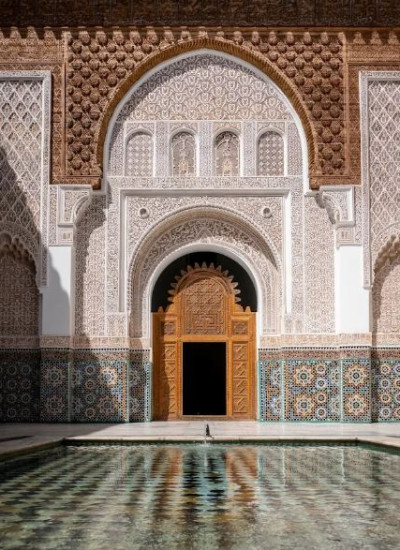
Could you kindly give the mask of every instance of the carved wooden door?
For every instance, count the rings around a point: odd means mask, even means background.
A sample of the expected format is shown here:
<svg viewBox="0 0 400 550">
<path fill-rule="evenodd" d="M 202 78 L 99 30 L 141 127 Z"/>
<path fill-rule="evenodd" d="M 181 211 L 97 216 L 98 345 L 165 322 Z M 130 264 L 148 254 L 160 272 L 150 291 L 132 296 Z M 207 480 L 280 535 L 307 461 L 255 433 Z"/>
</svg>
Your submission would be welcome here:
<svg viewBox="0 0 400 550">
<path fill-rule="evenodd" d="M 182 347 L 185 342 L 225 342 L 227 351 L 226 364 L 226 414 L 223 418 L 240 419 L 255 418 L 256 395 L 255 388 L 255 314 L 248 308 L 244 309 L 239 303 L 237 284 L 229 274 L 218 267 L 195 264 L 194 268 L 189 266 L 171 287 L 169 299 L 171 303 L 165 311 L 161 308 L 153 316 L 153 339 L 154 361 L 153 390 L 153 419 L 178 419 L 183 417 L 182 408 Z"/>
</svg>

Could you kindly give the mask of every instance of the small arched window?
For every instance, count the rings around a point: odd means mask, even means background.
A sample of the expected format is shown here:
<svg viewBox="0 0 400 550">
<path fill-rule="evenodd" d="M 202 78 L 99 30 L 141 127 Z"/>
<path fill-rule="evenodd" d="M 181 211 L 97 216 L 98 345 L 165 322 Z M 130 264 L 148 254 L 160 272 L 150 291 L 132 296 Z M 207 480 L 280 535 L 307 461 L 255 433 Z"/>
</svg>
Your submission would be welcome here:
<svg viewBox="0 0 400 550">
<path fill-rule="evenodd" d="M 284 175 L 284 144 L 282 136 L 278 132 L 272 131 L 267 131 L 261 135 L 258 141 L 257 154 L 257 174 L 261 176 L 279 176 Z"/>
<path fill-rule="evenodd" d="M 172 152 L 172 176 L 193 176 L 196 172 L 196 150 L 195 137 L 189 132 L 183 131 L 174 135 L 171 142 Z"/>
<path fill-rule="evenodd" d="M 149 177 L 153 175 L 153 140 L 151 135 L 145 132 L 139 131 L 131 134 L 128 138 L 126 146 L 125 175 L 133 177 Z"/>
<path fill-rule="evenodd" d="M 235 133 L 228 131 L 224 131 L 217 136 L 215 142 L 215 174 L 221 176 L 239 176 L 239 155 L 240 151 L 239 144 L 239 138 Z"/>
</svg>

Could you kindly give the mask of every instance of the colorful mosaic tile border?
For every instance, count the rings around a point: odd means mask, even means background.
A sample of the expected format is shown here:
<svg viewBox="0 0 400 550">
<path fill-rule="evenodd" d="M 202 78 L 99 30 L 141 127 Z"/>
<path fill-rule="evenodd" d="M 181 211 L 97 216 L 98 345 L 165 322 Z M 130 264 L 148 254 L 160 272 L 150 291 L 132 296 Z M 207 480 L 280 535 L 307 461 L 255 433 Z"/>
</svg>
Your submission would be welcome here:
<svg viewBox="0 0 400 550">
<path fill-rule="evenodd" d="M 0 421 L 17 422 L 43 421 L 48 422 L 141 422 L 151 420 L 151 378 L 152 366 L 149 360 L 149 350 L 127 350 L 93 349 L 77 350 L 63 349 L 21 350 L 0 350 Z M 372 360 L 366 357 L 366 352 L 356 359 L 350 357 L 355 350 L 318 350 L 322 359 L 310 357 L 313 350 L 305 350 L 303 359 L 300 350 L 260 350 L 259 373 L 259 387 L 260 419 L 266 421 L 343 421 L 347 422 L 400 421 L 400 349 L 372 349 Z"/>
<path fill-rule="evenodd" d="M 372 421 L 400 421 L 400 358 L 394 359 L 378 359 L 374 358 L 372 362 Z"/>
<path fill-rule="evenodd" d="M 122 422 L 126 420 L 127 372 L 129 368 L 129 360 L 124 352 L 104 354 L 88 350 L 76 353 L 74 358 L 70 390 L 72 398 L 71 417 L 72 422 Z"/>
<path fill-rule="evenodd" d="M 130 362 L 129 383 L 129 422 L 136 422 L 150 421 L 152 413 L 151 394 L 152 382 L 151 378 L 152 370 L 152 366 L 149 360 L 149 350 L 140 350 L 131 352 Z"/>
<path fill-rule="evenodd" d="M 290 360 L 285 362 L 285 384 L 286 419 L 290 421 L 323 420 L 340 421 L 340 368 L 337 361 L 315 360 Z"/>
<path fill-rule="evenodd" d="M 59 350 L 49 349 L 43 351 L 41 371 L 41 420 L 48 422 L 106 422 L 147 421 L 151 419 L 150 389 L 151 385 L 151 366 L 148 360 L 149 352 L 144 350 L 137 351 L 101 349 Z"/>
<path fill-rule="evenodd" d="M 260 421 L 301 421 L 366 422 L 371 421 L 371 359 L 344 359 L 324 358 L 320 359 L 298 358 L 299 350 L 295 350 L 295 359 L 276 359 L 276 354 L 273 359 L 267 360 L 267 350 L 263 350 L 260 355 L 264 358 L 259 361 L 260 401 Z M 331 350 L 330 357 L 337 357 L 341 351 Z"/>
<path fill-rule="evenodd" d="M 73 359 L 72 350 L 43 349 L 42 351 L 41 370 L 40 411 L 40 419 L 44 422 L 67 422 L 71 421 L 69 408 L 70 404 L 70 397 L 69 393 L 71 372 Z"/>
<path fill-rule="evenodd" d="M 356 421 L 371 422 L 371 359 L 344 359 L 341 361 L 342 367 L 343 408 L 342 421 Z"/>
<path fill-rule="evenodd" d="M 284 362 L 279 360 L 272 360 L 268 361 L 264 360 L 259 362 L 259 384 L 260 388 L 259 392 L 260 414 L 260 420 L 280 421 L 284 416 L 283 411 L 284 399 L 282 399 L 283 377 L 283 368 Z"/>
</svg>

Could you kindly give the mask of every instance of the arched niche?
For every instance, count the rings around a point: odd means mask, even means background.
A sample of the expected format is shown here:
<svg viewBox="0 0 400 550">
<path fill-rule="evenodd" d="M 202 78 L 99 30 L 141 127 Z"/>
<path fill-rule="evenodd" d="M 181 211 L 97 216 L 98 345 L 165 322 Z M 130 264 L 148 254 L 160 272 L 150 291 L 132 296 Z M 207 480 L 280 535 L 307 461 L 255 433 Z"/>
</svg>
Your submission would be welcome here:
<svg viewBox="0 0 400 550">
<path fill-rule="evenodd" d="M 247 272 L 256 289 L 258 309 L 257 318 L 257 334 L 275 334 L 279 332 L 282 301 L 282 266 L 278 254 L 273 245 L 257 232 L 249 223 L 233 213 L 220 208 L 209 208 L 199 207 L 184 210 L 158 223 L 137 246 L 132 255 L 129 266 L 127 287 L 128 291 L 126 299 L 129 316 L 129 331 L 131 338 L 141 339 L 149 345 L 151 337 L 151 325 L 150 321 L 152 292 L 160 274 L 172 261 L 185 254 L 202 251 L 216 252 L 227 256 L 240 264 Z"/>
<path fill-rule="evenodd" d="M 257 154 L 249 155 L 249 148 L 257 149 L 257 125 L 283 124 L 283 132 L 289 133 L 287 124 L 291 123 L 291 149 L 298 148 L 300 153 L 291 155 L 289 173 L 303 177 L 305 188 L 308 183 L 308 144 L 303 125 L 303 120 L 289 98 L 271 77 L 249 62 L 224 52 L 211 49 L 193 50 L 161 62 L 138 79 L 119 101 L 110 119 L 104 142 L 104 182 L 123 175 L 126 141 L 124 136 L 136 126 L 155 133 L 155 149 L 153 173 L 156 177 L 167 177 L 173 175 L 171 144 L 174 135 L 188 130 L 199 137 L 196 155 L 200 170 L 197 176 L 216 176 L 214 150 L 216 145 L 216 138 L 229 132 L 240 137 L 240 157 L 235 170 L 220 171 L 222 175 L 257 175 Z M 241 136 L 240 124 L 247 121 L 253 123 L 255 128 L 247 128 L 246 135 Z M 206 128 L 204 122 L 218 122 L 225 123 Z"/>
</svg>

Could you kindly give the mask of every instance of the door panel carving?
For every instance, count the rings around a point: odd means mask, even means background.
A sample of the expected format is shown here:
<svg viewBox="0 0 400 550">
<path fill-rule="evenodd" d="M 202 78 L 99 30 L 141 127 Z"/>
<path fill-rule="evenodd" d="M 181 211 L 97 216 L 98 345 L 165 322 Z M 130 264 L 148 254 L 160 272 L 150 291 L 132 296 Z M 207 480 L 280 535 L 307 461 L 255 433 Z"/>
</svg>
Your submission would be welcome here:
<svg viewBox="0 0 400 550">
<path fill-rule="evenodd" d="M 255 314 L 239 305 L 239 289 L 230 274 L 218 267 L 195 264 L 194 268 L 190 266 L 176 280 L 170 291 L 170 304 L 165 311 L 161 308 L 153 316 L 153 330 L 154 340 L 153 415 L 155 419 L 182 419 L 182 347 L 184 342 L 226 342 L 227 355 L 226 362 L 227 383 L 226 392 L 227 399 L 226 408 L 227 414 L 225 418 L 255 418 Z"/>
</svg>

